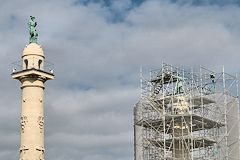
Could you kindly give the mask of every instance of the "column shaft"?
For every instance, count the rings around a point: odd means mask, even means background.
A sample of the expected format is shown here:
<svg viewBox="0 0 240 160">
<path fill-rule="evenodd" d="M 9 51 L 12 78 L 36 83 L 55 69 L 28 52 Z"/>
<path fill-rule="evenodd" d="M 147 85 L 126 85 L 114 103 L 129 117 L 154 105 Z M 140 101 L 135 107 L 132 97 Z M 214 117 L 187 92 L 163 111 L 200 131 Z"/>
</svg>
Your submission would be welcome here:
<svg viewBox="0 0 240 160">
<path fill-rule="evenodd" d="M 44 158 L 44 104 L 43 106 L 44 90 L 43 83 L 42 81 L 37 79 L 29 78 L 30 79 L 25 79 L 22 83 L 22 98 L 21 119 L 21 132 L 20 153 L 20 160 L 43 160 Z"/>
</svg>

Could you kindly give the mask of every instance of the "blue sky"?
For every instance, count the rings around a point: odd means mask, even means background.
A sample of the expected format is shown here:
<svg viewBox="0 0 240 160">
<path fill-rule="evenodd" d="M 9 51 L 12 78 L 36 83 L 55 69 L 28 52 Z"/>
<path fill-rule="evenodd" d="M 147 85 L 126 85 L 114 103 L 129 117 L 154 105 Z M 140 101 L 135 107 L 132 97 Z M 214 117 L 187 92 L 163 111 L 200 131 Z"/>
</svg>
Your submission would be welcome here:
<svg viewBox="0 0 240 160">
<path fill-rule="evenodd" d="M 218 6 L 233 4 L 239 4 L 240 1 L 238 0 L 161 0 L 159 1 L 174 3 L 188 4 L 197 5 L 220 5 Z M 93 3 L 99 3 L 103 4 L 107 6 L 112 6 L 110 5 L 114 2 L 111 0 L 79 0 L 77 1 L 84 4 Z M 148 0 L 131 0 L 131 3 L 134 5 L 140 5 Z"/>
<path fill-rule="evenodd" d="M 202 65 L 208 67 L 225 65 L 227 71 L 239 73 L 240 29 L 240 17 L 239 2 L 231 0 L 226 1 L 188 0 L 156 0 L 134 1 L 129 0 L 93 1 L 89 2 L 82 0 L 80 4 L 73 0 L 48 0 L 36 1 L 28 0 L 24 2 L 16 0 L 9 1 L 3 0 L 0 7 L 0 62 L 2 66 L 0 70 L 1 89 L 0 96 L 0 159 L 14 160 L 18 158 L 19 136 L 20 92 L 19 83 L 11 79 L 12 62 L 20 60 L 23 49 L 28 42 L 28 35 L 27 24 L 30 15 L 35 16 L 38 23 L 39 43 L 43 46 L 47 60 L 55 63 L 55 80 L 46 83 L 46 100 L 45 104 L 46 130 L 46 159 L 57 160 L 126 160 L 133 159 L 133 116 L 132 112 L 133 106 L 137 101 L 140 93 L 139 86 L 139 69 L 142 65 L 146 73 L 150 68 L 159 68 L 162 61 L 178 66 L 197 66 Z"/>
<path fill-rule="evenodd" d="M 124 21 L 129 12 L 139 7 L 145 3 L 149 2 L 149 0 L 124 0 L 120 1 L 116 0 L 76 0 L 74 4 L 80 5 L 84 5 L 86 6 L 94 4 L 98 4 L 110 12 L 110 14 L 107 18 L 107 20 L 113 23 L 116 23 Z M 240 1 L 238 0 L 157 0 L 162 3 L 166 3 L 180 6 L 184 6 L 201 7 L 209 7 L 207 6 L 216 7 L 227 7 L 232 6 L 239 7 Z"/>
</svg>

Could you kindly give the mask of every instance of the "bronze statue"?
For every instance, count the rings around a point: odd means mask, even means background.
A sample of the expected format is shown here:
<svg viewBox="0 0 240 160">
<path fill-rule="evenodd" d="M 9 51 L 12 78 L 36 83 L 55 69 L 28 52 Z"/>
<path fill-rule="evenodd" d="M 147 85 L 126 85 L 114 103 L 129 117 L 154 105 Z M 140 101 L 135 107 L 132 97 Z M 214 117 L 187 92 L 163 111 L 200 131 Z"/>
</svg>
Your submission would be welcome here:
<svg viewBox="0 0 240 160">
<path fill-rule="evenodd" d="M 29 28 L 29 32 L 30 36 L 29 39 L 29 43 L 37 43 L 38 34 L 36 30 L 37 22 L 35 22 L 35 17 L 31 16 L 30 15 L 30 19 L 28 23 Z"/>
</svg>

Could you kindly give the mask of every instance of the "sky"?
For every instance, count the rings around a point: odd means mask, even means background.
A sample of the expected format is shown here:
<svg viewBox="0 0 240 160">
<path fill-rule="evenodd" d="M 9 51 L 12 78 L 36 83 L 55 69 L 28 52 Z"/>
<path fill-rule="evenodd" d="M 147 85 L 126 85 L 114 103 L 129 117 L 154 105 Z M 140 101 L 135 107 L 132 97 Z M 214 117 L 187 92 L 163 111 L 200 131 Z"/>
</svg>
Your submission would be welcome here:
<svg viewBox="0 0 240 160">
<path fill-rule="evenodd" d="M 57 160 L 133 160 L 133 106 L 138 100 L 140 94 L 139 81 L 139 69 L 142 65 L 145 74 L 151 69 L 160 68 L 163 61 L 176 66 L 204 66 L 209 67 L 225 65 L 226 71 L 239 73 L 240 43 L 240 1 L 236 0 L 77 0 L 43 0 L 39 1 L 25 0 L 0 0 L 0 62 L 1 66 L 0 71 L 0 98 L 0 159 L 14 160 L 18 159 L 20 116 L 20 101 L 21 96 L 20 83 L 11 79 L 12 62 L 21 60 L 22 49 L 28 44 L 28 31 L 27 24 L 30 15 L 35 16 L 38 24 L 39 42 L 43 47 L 47 61 L 54 62 L 55 80 L 46 82 L 45 97 L 45 139 L 46 159 Z"/>
</svg>

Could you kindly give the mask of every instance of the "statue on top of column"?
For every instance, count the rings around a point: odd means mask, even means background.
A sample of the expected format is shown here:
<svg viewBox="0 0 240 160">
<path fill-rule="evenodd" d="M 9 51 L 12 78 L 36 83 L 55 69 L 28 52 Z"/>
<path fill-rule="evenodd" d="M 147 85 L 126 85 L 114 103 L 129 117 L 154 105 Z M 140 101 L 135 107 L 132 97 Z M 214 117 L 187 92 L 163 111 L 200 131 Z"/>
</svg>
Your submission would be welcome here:
<svg viewBox="0 0 240 160">
<path fill-rule="evenodd" d="M 31 16 L 30 15 L 30 19 L 28 23 L 30 37 L 29 38 L 29 43 L 37 43 L 38 34 L 36 30 L 37 22 L 35 22 L 35 17 Z"/>
</svg>

